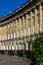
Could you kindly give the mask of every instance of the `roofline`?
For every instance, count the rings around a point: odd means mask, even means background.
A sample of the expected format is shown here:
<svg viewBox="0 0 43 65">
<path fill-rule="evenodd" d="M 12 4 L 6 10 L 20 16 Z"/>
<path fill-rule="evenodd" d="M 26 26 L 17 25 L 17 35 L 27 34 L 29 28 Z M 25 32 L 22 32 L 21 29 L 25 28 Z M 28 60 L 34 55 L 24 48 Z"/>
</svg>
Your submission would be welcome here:
<svg viewBox="0 0 43 65">
<path fill-rule="evenodd" d="M 27 1 L 25 4 L 24 4 L 11 13 L 6 16 L 0 20 L 1 21 L 13 15 L 22 9 L 29 4 L 32 0 Z"/>
<path fill-rule="evenodd" d="M 22 9 L 29 4 L 35 0 L 30 0 L 28 1 L 21 6 L 11 13 L 6 16 L 0 20 L 0 22 L 6 19 L 20 11 Z M 39 0 L 42 2 L 43 2 L 43 0 Z"/>
</svg>

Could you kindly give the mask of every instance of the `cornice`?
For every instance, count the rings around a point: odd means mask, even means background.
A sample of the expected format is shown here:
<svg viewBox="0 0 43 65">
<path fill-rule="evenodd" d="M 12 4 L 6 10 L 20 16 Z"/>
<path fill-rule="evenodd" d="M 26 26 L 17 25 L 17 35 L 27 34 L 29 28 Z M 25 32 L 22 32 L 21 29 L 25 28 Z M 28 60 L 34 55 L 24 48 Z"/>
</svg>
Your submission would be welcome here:
<svg viewBox="0 0 43 65">
<path fill-rule="evenodd" d="M 16 10 L 4 17 L 5 18 L 0 19 L 0 23 L 3 23 L 1 22 L 10 18 L 10 17 L 14 15 L 20 11 L 25 7 L 32 3 L 34 1 L 38 1 L 36 0 L 31 0 L 27 2 Z M 37 0 L 42 2 L 43 2 L 43 0 Z M 40 4 L 39 2 L 38 6 Z M 34 7 L 33 6 L 33 8 L 34 8 Z"/>
<path fill-rule="evenodd" d="M 21 10 L 26 6 L 31 3 L 32 0 L 31 0 L 27 2 L 20 7 L 16 10 L 6 16 L 0 20 L 0 22 L 3 20 L 8 18 L 15 14 Z"/>
</svg>

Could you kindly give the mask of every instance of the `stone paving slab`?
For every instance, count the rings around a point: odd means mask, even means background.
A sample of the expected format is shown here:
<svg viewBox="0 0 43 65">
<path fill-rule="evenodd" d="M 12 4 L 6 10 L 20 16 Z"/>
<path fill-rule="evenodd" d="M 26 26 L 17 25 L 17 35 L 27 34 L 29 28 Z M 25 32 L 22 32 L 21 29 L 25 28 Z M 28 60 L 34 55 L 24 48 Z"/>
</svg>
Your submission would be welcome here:
<svg viewBox="0 0 43 65">
<path fill-rule="evenodd" d="M 25 59 L 21 57 L 15 56 L 4 55 L 0 55 L 0 65 L 29 65 L 29 62 L 25 61 Z"/>
</svg>

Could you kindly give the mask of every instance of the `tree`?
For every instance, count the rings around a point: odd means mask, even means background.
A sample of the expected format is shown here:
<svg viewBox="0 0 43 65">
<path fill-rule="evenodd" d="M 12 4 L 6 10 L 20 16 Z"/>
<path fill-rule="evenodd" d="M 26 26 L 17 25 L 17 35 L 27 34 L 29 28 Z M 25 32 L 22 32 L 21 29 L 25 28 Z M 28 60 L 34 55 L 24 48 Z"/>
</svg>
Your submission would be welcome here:
<svg viewBox="0 0 43 65">
<path fill-rule="evenodd" d="M 34 65 L 43 65 L 43 34 L 42 36 L 36 37 L 34 41 L 32 43 L 32 57 L 31 58 L 34 63 Z"/>
</svg>

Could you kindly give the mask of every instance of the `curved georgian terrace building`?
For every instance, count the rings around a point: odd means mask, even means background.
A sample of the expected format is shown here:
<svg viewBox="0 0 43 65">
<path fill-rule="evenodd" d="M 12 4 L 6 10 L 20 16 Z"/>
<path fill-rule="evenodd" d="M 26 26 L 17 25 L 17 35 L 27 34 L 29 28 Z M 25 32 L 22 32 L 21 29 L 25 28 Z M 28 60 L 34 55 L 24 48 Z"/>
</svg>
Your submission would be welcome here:
<svg viewBox="0 0 43 65">
<path fill-rule="evenodd" d="M 0 52 L 2 52 L 6 53 L 7 50 L 9 54 L 9 51 L 11 54 L 11 51 L 15 53 L 13 54 L 22 54 L 29 53 L 29 51 L 31 47 L 30 42 L 29 44 L 30 39 L 34 39 L 35 37 L 41 35 L 39 34 L 43 34 L 43 0 L 30 0 L 30 1 L 26 3 L 15 11 L 4 17 L 1 17 L 0 20 Z"/>
</svg>

